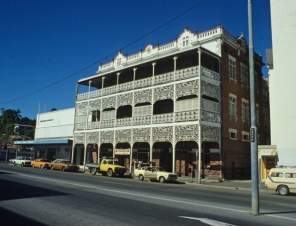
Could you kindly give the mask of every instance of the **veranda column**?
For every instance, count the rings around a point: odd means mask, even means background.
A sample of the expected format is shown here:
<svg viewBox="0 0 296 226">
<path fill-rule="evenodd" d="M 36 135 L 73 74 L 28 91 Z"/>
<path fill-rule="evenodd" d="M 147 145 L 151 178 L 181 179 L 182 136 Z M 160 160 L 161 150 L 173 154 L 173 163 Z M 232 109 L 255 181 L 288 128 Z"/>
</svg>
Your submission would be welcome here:
<svg viewBox="0 0 296 226">
<path fill-rule="evenodd" d="M 133 76 L 133 87 L 135 87 L 135 82 L 136 72 L 137 68 L 133 68 L 133 73 L 134 71 Z"/>
<path fill-rule="evenodd" d="M 201 156 L 202 148 L 201 131 L 201 97 L 201 88 L 202 90 L 201 83 L 201 55 L 202 51 L 200 47 L 198 48 L 199 72 L 199 92 L 198 96 L 199 100 L 199 106 L 198 110 L 199 114 L 199 124 L 198 129 L 199 127 L 198 140 L 198 183 L 202 184 L 201 183 Z"/>
<path fill-rule="evenodd" d="M 178 58 L 176 55 L 174 58 L 173 56 L 174 64 L 174 79 L 175 81 L 176 73 L 177 67 L 176 69 L 177 65 L 176 66 L 177 62 L 177 58 Z"/>
</svg>

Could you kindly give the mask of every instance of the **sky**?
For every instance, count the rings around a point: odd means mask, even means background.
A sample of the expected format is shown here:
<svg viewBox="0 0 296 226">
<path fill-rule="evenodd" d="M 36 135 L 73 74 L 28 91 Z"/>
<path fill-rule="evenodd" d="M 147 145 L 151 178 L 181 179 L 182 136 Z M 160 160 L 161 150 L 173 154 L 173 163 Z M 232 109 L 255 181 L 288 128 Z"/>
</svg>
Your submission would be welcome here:
<svg viewBox="0 0 296 226">
<path fill-rule="evenodd" d="M 248 0 L 1 0 L 0 13 L 0 108 L 20 110 L 22 116 L 35 120 L 38 113 L 48 112 L 53 108 L 60 110 L 75 107 L 76 84 L 79 79 L 95 75 L 100 63 L 110 62 L 117 54 L 120 49 L 123 54 L 133 55 L 148 45 L 161 45 L 171 42 L 183 32 L 186 26 L 191 32 L 203 32 L 215 28 L 219 23 L 234 36 L 240 36 L 243 32 L 248 42 Z M 272 47 L 271 35 L 270 6 L 269 0 L 252 0 L 253 22 L 254 51 L 262 55 L 264 63 L 266 58 L 265 50 Z M 269 74 L 266 66 L 262 69 L 264 78 Z"/>
</svg>

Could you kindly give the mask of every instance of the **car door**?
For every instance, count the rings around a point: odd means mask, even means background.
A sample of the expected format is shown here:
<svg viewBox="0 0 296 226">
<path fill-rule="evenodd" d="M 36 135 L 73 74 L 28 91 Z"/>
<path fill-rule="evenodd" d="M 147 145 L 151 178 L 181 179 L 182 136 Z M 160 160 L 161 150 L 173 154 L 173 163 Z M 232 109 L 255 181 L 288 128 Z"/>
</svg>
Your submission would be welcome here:
<svg viewBox="0 0 296 226">
<path fill-rule="evenodd" d="M 157 171 L 156 173 L 155 168 L 151 167 L 147 167 L 145 170 L 145 176 L 146 178 L 155 179 L 157 178 Z"/>
<path fill-rule="evenodd" d="M 105 160 L 103 160 L 100 165 L 100 171 L 106 172 L 107 170 L 107 161 Z"/>
</svg>

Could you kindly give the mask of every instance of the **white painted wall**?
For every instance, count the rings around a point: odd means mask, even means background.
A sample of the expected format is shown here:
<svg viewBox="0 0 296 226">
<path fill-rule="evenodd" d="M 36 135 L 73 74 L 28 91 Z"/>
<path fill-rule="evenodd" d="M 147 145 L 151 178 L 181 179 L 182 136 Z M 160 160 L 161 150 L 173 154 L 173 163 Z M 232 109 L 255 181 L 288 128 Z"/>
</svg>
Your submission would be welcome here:
<svg viewBox="0 0 296 226">
<path fill-rule="evenodd" d="M 276 145 L 279 159 L 278 165 L 296 165 L 296 144 L 295 140 L 296 122 L 296 102 L 294 98 L 296 97 L 296 90 L 295 86 L 296 82 L 296 72 L 295 68 L 296 58 L 296 0 L 270 0 L 271 14 L 273 61 L 273 69 L 269 70 L 270 105 L 271 123 L 271 144 Z"/>
<path fill-rule="evenodd" d="M 69 108 L 71 109 L 67 109 L 50 112 L 39 114 L 37 114 L 36 126 L 35 133 L 35 139 L 40 139 L 69 138 L 73 138 L 74 120 L 75 109 L 73 108 Z"/>
</svg>

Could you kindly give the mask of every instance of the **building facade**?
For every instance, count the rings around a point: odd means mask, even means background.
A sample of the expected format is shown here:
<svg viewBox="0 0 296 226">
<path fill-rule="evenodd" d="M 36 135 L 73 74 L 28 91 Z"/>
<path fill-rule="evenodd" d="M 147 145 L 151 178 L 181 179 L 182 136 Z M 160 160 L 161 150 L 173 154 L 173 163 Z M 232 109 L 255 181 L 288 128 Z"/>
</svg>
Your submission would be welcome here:
<svg viewBox="0 0 296 226">
<path fill-rule="evenodd" d="M 23 148 L 29 147 L 33 150 L 34 158 L 45 158 L 50 160 L 54 160 L 58 158 L 67 159 L 71 160 L 72 148 L 73 135 L 74 123 L 75 108 L 70 108 L 70 109 L 66 109 L 44 113 L 37 114 L 36 123 L 35 135 L 34 140 L 18 141 L 14 141 L 14 145 L 19 145 L 20 149 Z"/>
<path fill-rule="evenodd" d="M 281 1 L 275 0 L 270 0 L 271 13 L 272 49 L 267 50 L 267 62 L 269 70 L 270 107 L 271 133 L 271 145 L 270 150 L 276 149 L 277 154 L 276 156 L 268 155 L 275 160 L 277 166 L 283 165 L 288 166 L 296 166 L 296 145 L 293 138 L 296 125 L 296 119 L 295 115 L 296 109 L 291 98 L 296 93 L 294 85 L 296 81 L 295 72 L 293 66 L 296 56 L 296 42 L 295 38 L 296 34 L 296 1 L 292 0 Z"/>
<path fill-rule="evenodd" d="M 221 25 L 211 30 L 200 33 L 193 33 L 186 28 L 174 42 L 156 46 L 148 45 L 144 50 L 129 56 L 119 52 L 113 61 L 100 65 L 95 75 L 77 81 L 77 90 L 75 112 L 73 150 L 72 161 L 80 166 L 86 163 L 96 163 L 102 156 L 116 157 L 122 165 L 132 170 L 133 162 L 149 162 L 162 167 L 166 170 L 175 172 L 181 175 L 192 176 L 197 174 L 203 177 L 243 178 L 250 176 L 250 129 L 248 47 L 243 35 L 235 37 L 226 31 Z M 262 111 L 262 58 L 255 53 L 255 69 L 257 93 L 257 115 L 259 142 L 263 143 L 264 133 Z"/>
</svg>

